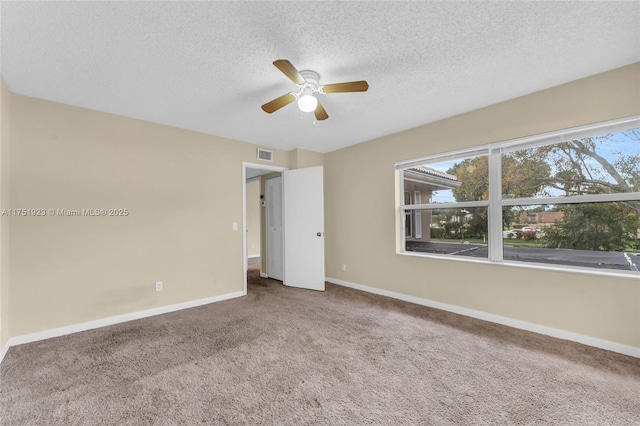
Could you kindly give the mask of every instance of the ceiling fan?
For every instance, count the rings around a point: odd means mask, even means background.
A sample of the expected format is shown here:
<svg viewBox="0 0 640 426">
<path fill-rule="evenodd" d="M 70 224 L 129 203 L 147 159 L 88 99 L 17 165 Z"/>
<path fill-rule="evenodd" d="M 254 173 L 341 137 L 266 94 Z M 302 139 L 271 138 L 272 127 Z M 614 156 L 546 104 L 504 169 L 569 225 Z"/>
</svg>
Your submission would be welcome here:
<svg viewBox="0 0 640 426">
<path fill-rule="evenodd" d="M 309 112 L 314 111 L 317 120 L 324 120 L 328 118 L 328 115 L 320 102 L 314 95 L 314 93 L 321 93 L 321 94 L 351 92 L 364 92 L 368 90 L 368 84 L 365 80 L 359 81 L 331 84 L 319 86 L 319 75 L 316 71 L 306 70 L 298 71 L 287 59 L 279 59 L 272 63 L 293 82 L 298 86 L 297 91 L 293 91 L 277 98 L 263 105 L 262 108 L 266 113 L 272 113 L 285 106 L 297 100 L 299 109 L 304 112 Z"/>
</svg>

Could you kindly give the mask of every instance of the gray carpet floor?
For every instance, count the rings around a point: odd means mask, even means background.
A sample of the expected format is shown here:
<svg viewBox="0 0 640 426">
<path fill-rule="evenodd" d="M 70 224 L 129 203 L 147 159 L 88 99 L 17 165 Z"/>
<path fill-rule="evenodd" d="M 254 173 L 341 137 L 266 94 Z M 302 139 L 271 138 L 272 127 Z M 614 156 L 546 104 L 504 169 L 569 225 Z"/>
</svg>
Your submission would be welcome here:
<svg viewBox="0 0 640 426">
<path fill-rule="evenodd" d="M 249 296 L 232 300 L 11 348 L 0 366 L 0 422 L 4 425 L 180 424 L 349 425 L 498 425 L 502 424 L 603 425 L 640 425 L 640 360 L 621 355 L 333 285 L 323 293 L 283 287 L 280 283 L 259 277 L 255 269 L 250 270 Z"/>
</svg>

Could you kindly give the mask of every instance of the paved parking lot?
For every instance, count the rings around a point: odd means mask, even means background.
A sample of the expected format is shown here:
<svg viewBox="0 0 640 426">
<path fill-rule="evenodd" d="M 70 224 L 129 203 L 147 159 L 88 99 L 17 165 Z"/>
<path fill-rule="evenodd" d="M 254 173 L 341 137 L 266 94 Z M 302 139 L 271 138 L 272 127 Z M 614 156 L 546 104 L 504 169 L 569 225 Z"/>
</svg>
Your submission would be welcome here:
<svg viewBox="0 0 640 426">
<path fill-rule="evenodd" d="M 504 245 L 504 259 L 528 262 L 568 265 L 606 269 L 640 271 L 640 253 L 608 252 L 542 248 L 520 247 L 514 247 Z M 485 244 L 441 243 L 407 242 L 407 251 L 444 254 L 483 258 L 488 258 L 488 248 Z"/>
</svg>

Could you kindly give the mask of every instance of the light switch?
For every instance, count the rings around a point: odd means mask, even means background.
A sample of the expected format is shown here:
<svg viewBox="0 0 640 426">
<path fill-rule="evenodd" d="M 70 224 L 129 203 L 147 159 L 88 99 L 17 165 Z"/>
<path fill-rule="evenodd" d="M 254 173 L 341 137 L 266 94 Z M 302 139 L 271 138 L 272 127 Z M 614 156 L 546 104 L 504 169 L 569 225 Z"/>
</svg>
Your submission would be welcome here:
<svg viewBox="0 0 640 426">
<path fill-rule="evenodd" d="M 238 224 L 237 222 L 233 222 L 232 225 L 232 229 L 235 231 L 239 230 L 238 229 Z"/>
</svg>

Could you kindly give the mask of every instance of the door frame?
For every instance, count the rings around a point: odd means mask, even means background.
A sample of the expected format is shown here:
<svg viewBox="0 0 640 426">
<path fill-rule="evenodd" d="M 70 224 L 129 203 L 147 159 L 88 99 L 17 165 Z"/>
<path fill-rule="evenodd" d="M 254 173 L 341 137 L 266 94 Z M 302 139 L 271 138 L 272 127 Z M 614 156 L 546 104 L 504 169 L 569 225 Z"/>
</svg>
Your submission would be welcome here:
<svg viewBox="0 0 640 426">
<path fill-rule="evenodd" d="M 247 245 L 248 245 L 246 228 L 247 230 L 247 204 L 246 183 L 247 169 L 253 169 L 264 170 L 270 172 L 282 172 L 289 169 L 285 167 L 274 166 L 247 162 L 242 162 L 242 240 L 242 254 L 243 258 L 242 265 L 243 287 L 243 295 L 247 295 L 247 279 L 248 257 L 248 250 Z M 260 255 L 263 256 L 262 250 Z"/>
</svg>

